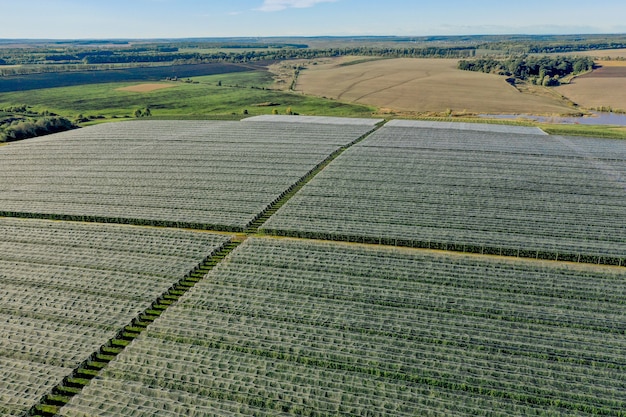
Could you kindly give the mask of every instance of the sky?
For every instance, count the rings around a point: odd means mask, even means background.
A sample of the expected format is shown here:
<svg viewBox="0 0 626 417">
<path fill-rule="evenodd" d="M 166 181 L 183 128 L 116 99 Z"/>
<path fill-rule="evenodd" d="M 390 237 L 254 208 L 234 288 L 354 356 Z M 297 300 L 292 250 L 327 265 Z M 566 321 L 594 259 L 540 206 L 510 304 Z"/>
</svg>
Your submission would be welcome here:
<svg viewBox="0 0 626 417">
<path fill-rule="evenodd" d="M 499 34 L 535 34 L 626 33 L 626 0 L 529 0 L 513 1 L 489 0 L 203 0 L 0 0 L 0 38 L 59 39 L 231 37 L 396 35 L 401 36 Z"/>
</svg>

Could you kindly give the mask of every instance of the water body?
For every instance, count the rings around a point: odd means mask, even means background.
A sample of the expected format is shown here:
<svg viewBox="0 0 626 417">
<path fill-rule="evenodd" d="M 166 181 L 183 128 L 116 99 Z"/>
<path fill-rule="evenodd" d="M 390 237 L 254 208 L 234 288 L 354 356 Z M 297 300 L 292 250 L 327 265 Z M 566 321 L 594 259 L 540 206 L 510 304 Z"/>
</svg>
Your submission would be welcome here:
<svg viewBox="0 0 626 417">
<path fill-rule="evenodd" d="M 595 125 L 609 125 L 626 126 L 626 114 L 620 114 L 605 112 L 595 112 L 590 116 L 543 116 L 527 115 L 505 114 L 481 114 L 480 117 L 487 118 L 513 120 L 522 119 L 526 119 L 540 122 L 560 124 L 572 124 Z"/>
</svg>

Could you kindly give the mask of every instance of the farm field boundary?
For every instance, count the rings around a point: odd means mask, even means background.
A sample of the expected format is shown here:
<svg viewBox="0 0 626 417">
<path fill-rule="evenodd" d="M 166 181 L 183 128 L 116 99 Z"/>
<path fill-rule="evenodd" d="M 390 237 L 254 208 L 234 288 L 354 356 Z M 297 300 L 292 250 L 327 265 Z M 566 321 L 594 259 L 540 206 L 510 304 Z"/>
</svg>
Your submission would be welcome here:
<svg viewBox="0 0 626 417">
<path fill-rule="evenodd" d="M 588 255 L 577 253 L 560 252 L 545 250 L 516 249 L 497 246 L 461 244 L 433 241 L 378 237 L 369 237 L 360 235 L 330 234 L 291 230 L 271 229 L 262 229 L 262 234 L 278 237 L 286 237 L 313 240 L 344 242 L 385 246 L 432 250 L 504 257 L 531 259 L 550 261 L 568 262 L 626 267 L 626 258 L 617 256 Z"/>
<path fill-rule="evenodd" d="M 264 211 L 338 149 L 353 142 L 374 129 L 379 120 L 361 119 L 359 124 L 340 127 L 324 124 L 314 124 L 219 121 L 139 121 L 93 126 L 52 138 L 40 138 L 5 148 L 0 155 L 0 171 L 12 173 L 11 180 L 0 186 L 0 213 L 6 217 L 99 222 L 237 232 L 241 232 Z"/>
<path fill-rule="evenodd" d="M 0 218 L 0 335 L 0 372 L 3 376 L 0 386 L 0 415 L 22 415 L 39 401 L 95 351 L 170 288 L 192 272 L 215 251 L 230 240 L 231 236 L 176 229 L 148 228 L 114 225 Z"/>
</svg>

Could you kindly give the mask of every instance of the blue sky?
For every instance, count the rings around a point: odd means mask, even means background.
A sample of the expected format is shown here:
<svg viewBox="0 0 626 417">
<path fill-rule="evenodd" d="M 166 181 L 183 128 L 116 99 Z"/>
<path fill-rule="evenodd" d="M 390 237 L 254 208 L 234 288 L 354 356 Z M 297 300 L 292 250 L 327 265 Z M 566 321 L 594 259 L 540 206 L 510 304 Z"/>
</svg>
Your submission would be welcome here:
<svg viewBox="0 0 626 417">
<path fill-rule="evenodd" d="M 512 34 L 626 33 L 626 0 L 531 0 L 513 1 L 491 0 L 448 0 L 442 1 L 400 0 L 164 0 L 0 0 L 2 19 L 0 26 L 0 38 L 126 38 L 274 36 L 416 35 Z"/>
</svg>

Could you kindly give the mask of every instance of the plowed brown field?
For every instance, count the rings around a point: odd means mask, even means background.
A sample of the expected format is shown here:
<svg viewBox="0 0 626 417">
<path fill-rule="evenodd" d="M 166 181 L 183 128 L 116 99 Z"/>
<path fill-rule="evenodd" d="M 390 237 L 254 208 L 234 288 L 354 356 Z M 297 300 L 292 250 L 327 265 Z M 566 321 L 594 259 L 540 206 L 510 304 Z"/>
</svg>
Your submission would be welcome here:
<svg viewBox="0 0 626 417">
<path fill-rule="evenodd" d="M 383 111 L 392 111 L 412 113 L 444 112 L 448 111 L 472 113 L 508 113 L 563 114 L 576 112 L 573 108 L 568 106 L 563 100 L 544 89 L 541 95 L 522 93 L 507 83 L 503 76 L 457 70 L 457 59 L 389 59 L 364 62 L 346 65 L 346 59 L 322 60 L 314 65 L 308 63 L 298 78 L 296 89 L 306 94 L 333 98 L 343 101 L 376 106 Z"/>
<path fill-rule="evenodd" d="M 557 91 L 582 106 L 588 108 L 610 107 L 614 109 L 626 110 L 626 61 L 611 61 L 603 62 L 598 62 L 601 67 L 588 74 L 575 78 L 570 84 L 557 87 Z"/>
</svg>

